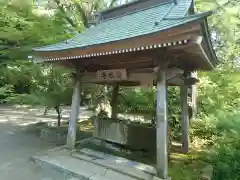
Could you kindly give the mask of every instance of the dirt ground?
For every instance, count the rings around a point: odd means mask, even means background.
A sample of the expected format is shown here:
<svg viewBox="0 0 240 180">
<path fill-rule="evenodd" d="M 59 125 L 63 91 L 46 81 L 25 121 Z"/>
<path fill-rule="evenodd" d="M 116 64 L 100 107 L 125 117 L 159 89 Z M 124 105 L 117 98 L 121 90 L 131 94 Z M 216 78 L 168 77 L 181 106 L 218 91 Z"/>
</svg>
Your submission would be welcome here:
<svg viewBox="0 0 240 180">
<path fill-rule="evenodd" d="M 36 167 L 33 163 L 29 161 L 29 158 L 39 152 L 56 147 L 55 145 L 47 142 L 41 141 L 37 136 L 33 129 L 36 123 L 44 121 L 48 123 L 55 122 L 54 114 L 50 111 L 48 116 L 43 116 L 43 109 L 37 109 L 21 108 L 0 106 L 0 176 L 2 180 L 63 180 L 60 173 L 54 172 L 49 172 L 43 171 L 39 168 Z M 67 112 L 65 115 L 67 116 Z"/>
</svg>

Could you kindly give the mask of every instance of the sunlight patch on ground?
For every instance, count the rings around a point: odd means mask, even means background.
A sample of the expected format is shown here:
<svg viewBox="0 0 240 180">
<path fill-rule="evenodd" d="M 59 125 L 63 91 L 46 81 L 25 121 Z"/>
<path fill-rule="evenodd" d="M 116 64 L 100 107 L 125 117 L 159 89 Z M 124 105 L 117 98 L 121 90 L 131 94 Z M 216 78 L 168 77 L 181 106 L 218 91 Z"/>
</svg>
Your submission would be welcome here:
<svg viewBox="0 0 240 180">
<path fill-rule="evenodd" d="M 9 121 L 4 117 L 5 118 L 0 117 L 0 123 L 5 123 Z"/>
<path fill-rule="evenodd" d="M 29 112 L 21 110 L 6 109 L 5 109 L 0 109 L 0 112 L 3 114 L 20 114 L 24 115 L 25 113 L 25 115 L 29 114 Z"/>
<path fill-rule="evenodd" d="M 20 126 L 27 126 L 32 125 L 38 123 L 36 122 L 27 122 L 23 123 L 19 122 L 21 123 L 16 123 Z"/>
<path fill-rule="evenodd" d="M 7 134 L 14 135 L 15 133 L 16 132 L 10 131 L 6 131 Z"/>
</svg>

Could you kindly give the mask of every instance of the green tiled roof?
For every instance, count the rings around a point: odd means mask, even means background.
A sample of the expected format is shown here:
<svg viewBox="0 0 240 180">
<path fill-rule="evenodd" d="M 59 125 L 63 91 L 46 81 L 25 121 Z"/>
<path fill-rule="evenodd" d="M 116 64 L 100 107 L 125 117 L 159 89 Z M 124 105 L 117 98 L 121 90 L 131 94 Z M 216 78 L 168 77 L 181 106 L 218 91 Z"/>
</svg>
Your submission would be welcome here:
<svg viewBox="0 0 240 180">
<path fill-rule="evenodd" d="M 192 0 L 178 0 L 178 3 L 174 3 L 173 1 L 169 1 L 168 3 L 160 4 L 150 8 L 144 9 L 134 12 L 132 12 L 126 15 L 107 20 L 101 22 L 95 26 L 87 29 L 80 34 L 73 38 L 66 41 L 55 44 L 33 49 L 36 51 L 58 51 L 67 49 L 87 47 L 88 46 L 106 43 L 125 39 L 132 38 L 157 32 L 181 25 L 189 22 L 197 20 L 208 15 L 207 13 L 203 14 L 188 16 L 186 14 L 191 5 Z"/>
</svg>

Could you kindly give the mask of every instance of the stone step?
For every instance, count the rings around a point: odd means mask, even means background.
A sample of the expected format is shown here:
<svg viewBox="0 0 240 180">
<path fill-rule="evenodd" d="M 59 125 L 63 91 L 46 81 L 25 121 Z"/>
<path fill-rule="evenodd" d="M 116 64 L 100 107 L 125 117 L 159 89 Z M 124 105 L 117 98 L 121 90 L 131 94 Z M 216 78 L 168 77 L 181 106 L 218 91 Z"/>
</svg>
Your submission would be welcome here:
<svg viewBox="0 0 240 180">
<path fill-rule="evenodd" d="M 70 173 L 66 173 L 58 168 L 58 167 L 51 164 L 49 164 L 46 162 L 34 157 L 31 158 L 32 162 L 36 165 L 36 168 L 40 169 L 37 171 L 42 173 L 40 174 L 44 174 L 44 178 L 40 179 L 43 180 L 83 180 L 83 179 L 78 177 L 74 177 L 74 175 Z"/>
<path fill-rule="evenodd" d="M 129 160 L 129 159 L 124 158 L 116 156 L 101 152 L 96 151 L 91 149 L 86 148 L 76 151 L 82 153 L 101 159 L 104 159 L 109 160 L 116 163 L 117 164 L 121 164 L 130 167 L 140 170 L 149 174 L 155 175 L 156 173 L 156 168 L 152 166 L 138 162 Z"/>
<path fill-rule="evenodd" d="M 100 152 L 95 151 L 90 149 L 85 148 L 83 149 L 72 153 L 72 156 L 81 159 L 107 168 L 134 178 L 142 180 L 152 180 L 153 178 L 156 174 L 156 170 L 154 167 L 141 163 L 133 161 L 120 157 L 115 156 Z"/>
<path fill-rule="evenodd" d="M 34 156 L 30 159 L 39 167 L 40 167 L 44 170 L 49 171 L 53 171 L 51 170 L 57 171 L 61 173 L 64 179 L 69 180 L 72 178 L 76 178 L 78 180 L 133 180 L 137 180 L 137 178 L 134 178 L 123 173 L 115 171 L 112 169 L 99 165 L 93 163 L 88 161 L 77 158 L 72 156 L 72 151 L 71 151 L 64 149 L 56 149 L 58 150 L 48 152 L 43 154 L 43 155 Z"/>
</svg>

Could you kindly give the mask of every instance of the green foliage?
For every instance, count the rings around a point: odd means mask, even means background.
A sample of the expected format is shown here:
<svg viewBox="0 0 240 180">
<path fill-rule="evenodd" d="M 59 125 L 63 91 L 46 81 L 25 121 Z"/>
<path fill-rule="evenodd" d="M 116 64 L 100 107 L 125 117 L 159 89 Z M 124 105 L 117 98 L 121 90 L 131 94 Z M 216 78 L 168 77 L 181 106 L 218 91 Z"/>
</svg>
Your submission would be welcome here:
<svg viewBox="0 0 240 180">
<path fill-rule="evenodd" d="M 71 85 L 71 79 L 69 76 L 70 72 L 62 69 L 33 64 L 32 62 L 26 61 L 28 55 L 30 55 L 32 47 L 41 46 L 63 40 L 69 37 L 68 33 L 66 33 L 69 28 L 68 27 L 57 13 L 52 13 L 49 11 L 45 11 L 35 6 L 32 1 L 23 1 L 25 2 L 1 0 L 0 3 L 0 16 L 2 17 L 0 20 L 0 24 L 4 24 L 0 28 L 1 33 L 0 36 L 0 85 L 1 93 L 0 98 L 2 103 L 12 103 L 38 105 L 42 105 L 50 107 L 58 107 L 62 104 L 70 104 L 72 90 Z"/>
<path fill-rule="evenodd" d="M 155 92 L 154 88 L 150 89 L 132 88 L 122 88 L 120 92 L 120 96 L 119 100 L 121 105 L 120 104 L 119 110 L 120 112 L 129 113 L 136 113 L 149 114 L 153 115 L 155 96 Z"/>
<path fill-rule="evenodd" d="M 156 116 L 156 88 L 154 87 L 152 88 L 145 89 L 141 88 L 122 88 L 120 92 L 119 99 L 120 103 L 119 104 L 119 112 L 128 113 L 139 114 L 148 115 L 147 117 L 151 119 L 155 120 Z M 180 92 L 179 87 L 168 87 L 168 117 L 169 123 L 172 129 L 173 136 L 176 138 L 180 138 L 180 127 L 181 129 L 180 120 Z"/>
<path fill-rule="evenodd" d="M 91 2 L 87 1 L 71 0 L 61 4 L 59 0 L 55 0 L 51 2 L 47 1 L 42 1 L 37 7 L 35 2 L 28 0 L 22 2 L 15 0 L 0 0 L 0 22 L 3 26 L 0 27 L 1 34 L 0 35 L 0 95 L 1 103 L 12 103 L 38 105 L 43 105 L 49 108 L 54 107 L 59 115 L 60 111 L 60 104 L 66 105 L 70 104 L 72 92 L 72 81 L 70 75 L 72 73 L 58 67 L 50 67 L 43 65 L 37 65 L 25 60 L 26 60 L 28 55 L 31 55 L 31 50 L 33 47 L 45 45 L 61 41 L 72 36 L 86 28 L 94 13 L 108 6 L 108 3 L 102 0 L 95 0 Z M 111 7 L 118 1 L 114 0 L 109 3 Z"/>
<path fill-rule="evenodd" d="M 94 18 L 95 13 L 107 8 L 112 7 L 118 4 L 121 4 L 122 2 L 118 0 L 111 0 L 107 1 L 103 0 L 91 0 L 93 1 L 85 0 L 67 0 L 66 3 L 61 3 L 61 1 L 59 0 L 53 0 L 53 6 L 56 6 L 57 13 L 65 22 L 65 23 L 69 24 L 72 30 L 76 32 L 82 32 L 82 30 L 88 27 L 89 27 L 89 23 L 92 23 Z"/>
<path fill-rule="evenodd" d="M 209 18 L 210 27 L 212 32 L 212 40 L 215 47 L 218 58 L 221 63 L 220 67 L 224 68 L 228 67 L 235 68 L 237 64 L 239 67 L 239 61 L 238 57 L 240 56 L 240 16 L 239 11 L 240 13 L 240 7 L 239 0 L 196 0 L 196 10 L 201 12 L 212 10 L 214 15 Z"/>
<path fill-rule="evenodd" d="M 240 105 L 240 73 L 230 70 L 217 70 L 210 72 L 206 73 L 202 73 L 200 80 L 199 87 L 199 104 L 200 114 L 201 116 L 208 115 L 206 116 L 217 114 L 221 111 L 224 112 L 234 111 L 234 109 Z"/>
<path fill-rule="evenodd" d="M 30 93 L 18 94 L 12 94 L 12 96 L 8 98 L 8 101 L 14 103 L 23 103 L 35 105 L 44 105 L 50 107 L 54 107 L 58 105 L 65 104 L 70 104 L 71 102 L 72 90 L 72 86 L 71 81 L 70 72 L 62 68 L 53 66 L 46 67 L 42 67 L 40 66 L 35 69 L 36 71 L 31 74 L 31 91 Z M 35 65 L 38 66 L 40 65 Z"/>
<path fill-rule="evenodd" d="M 52 16 L 49 14 L 40 14 L 40 11 L 32 4 L 28 1 L 24 1 L 20 3 L 18 1 L 14 1 L 10 2 L 5 0 L 1 0 L 0 3 L 0 14 L 1 18 L 0 23 L 4 25 L 0 27 L 1 34 L 0 35 L 0 54 L 5 55 L 8 59 L 13 60 L 21 60 L 26 59 L 30 52 L 33 47 L 40 46 L 46 44 L 52 43 L 67 38 L 67 34 L 65 32 L 66 26 L 60 18 L 56 16 Z"/>
<path fill-rule="evenodd" d="M 6 102 L 5 98 L 11 95 L 12 93 L 12 89 L 13 89 L 11 85 L 5 85 L 7 86 L 0 87 L 0 104 L 6 103 Z"/>
<path fill-rule="evenodd" d="M 36 71 L 26 71 L 31 74 L 26 77 L 26 81 L 24 81 L 20 84 L 28 83 L 30 91 L 27 94 L 26 91 L 21 93 L 12 91 L 10 95 L 9 93 L 5 99 L 4 99 L 7 103 L 12 104 L 26 104 L 34 106 L 44 106 L 48 108 L 54 108 L 58 115 L 58 126 L 60 126 L 61 114 L 61 108 L 60 110 L 61 105 L 70 105 L 71 101 L 72 93 L 72 84 L 70 74 L 70 72 L 62 68 L 53 66 L 45 67 L 37 65 L 34 65 Z M 7 89 L 3 87 L 3 92 L 7 93 Z M 19 69 L 16 70 L 19 71 Z M 24 79 L 19 79 L 22 80 Z"/>
<path fill-rule="evenodd" d="M 218 137 L 227 125 L 232 122 L 226 123 L 226 122 L 231 116 L 239 111 L 240 105 L 240 73 L 230 70 L 222 71 L 224 70 L 216 70 L 214 71 L 205 73 L 201 73 L 200 78 L 200 82 L 198 85 L 199 94 L 198 101 L 198 107 L 199 111 L 198 114 L 198 118 L 192 124 L 192 136 L 209 140 L 213 144 L 215 141 L 213 137 Z M 222 126 L 222 129 L 219 129 L 219 122 Z M 232 121 L 231 119 L 228 121 Z M 235 123 L 234 121 L 231 123 Z"/>
<path fill-rule="evenodd" d="M 5 101 L 12 102 L 17 101 L 23 103 L 29 102 L 33 100 L 30 104 L 34 104 L 39 101 L 37 97 L 35 98 L 30 98 L 30 93 L 36 90 L 43 85 L 37 84 L 42 76 L 44 68 L 43 66 L 36 65 L 26 60 L 28 55 L 30 55 L 32 47 L 40 46 L 68 38 L 68 36 L 65 31 L 67 26 L 63 22 L 57 15 L 53 16 L 47 13 L 40 13 L 40 10 L 33 5 L 31 1 L 26 1 L 19 3 L 19 1 L 14 1 L 0 0 L 0 24 L 4 24 L 0 28 L 1 33 L 0 38 L 0 89 L 11 89 L 11 93 L 8 92 L 7 96 L 1 95 L 1 101 Z M 6 97 L 8 98 L 6 100 L 2 99 Z"/>
<path fill-rule="evenodd" d="M 238 113 L 228 117 L 227 119 L 223 118 L 219 118 L 219 122 L 217 126 L 217 130 L 219 131 L 219 135 L 218 136 L 215 140 L 216 144 L 215 152 L 213 156 L 214 171 L 213 176 L 213 180 L 235 180 L 240 179 L 240 171 L 239 173 L 240 165 L 240 154 L 239 150 L 240 146 L 240 114 Z"/>
</svg>

